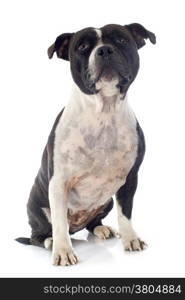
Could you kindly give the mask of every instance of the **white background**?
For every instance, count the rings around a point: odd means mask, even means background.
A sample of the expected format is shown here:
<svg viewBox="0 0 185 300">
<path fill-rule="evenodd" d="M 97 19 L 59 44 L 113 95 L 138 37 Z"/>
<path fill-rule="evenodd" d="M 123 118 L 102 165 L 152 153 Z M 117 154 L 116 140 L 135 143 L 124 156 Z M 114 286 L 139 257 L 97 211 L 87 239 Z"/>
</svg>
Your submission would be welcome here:
<svg viewBox="0 0 185 300">
<path fill-rule="evenodd" d="M 184 141 L 185 109 L 185 25 L 183 1 L 102 0 L 76 1 L 69 0 L 11 1 L 1 2 L 0 30 L 1 52 L 0 58 L 1 90 L 0 128 L 1 132 L 0 163 L 1 168 L 0 219 L 0 276 L 29 277 L 45 276 L 62 277 L 104 276 L 109 277 L 155 277 L 164 276 L 168 277 L 185 276 L 185 204 L 184 189 L 185 185 L 184 162 L 185 145 Z M 140 50 L 141 65 L 139 74 L 129 91 L 129 100 L 145 133 L 147 148 L 145 159 L 140 172 L 139 184 L 134 204 L 133 223 L 135 230 L 149 245 L 148 249 L 142 253 L 124 254 L 120 240 L 99 241 L 83 231 L 74 236 L 73 244 L 80 261 L 78 265 L 70 267 L 52 267 L 50 260 L 50 252 L 40 248 L 18 244 L 13 240 L 18 236 L 30 236 L 30 229 L 27 224 L 26 205 L 30 189 L 40 164 L 41 155 L 49 133 L 57 114 L 66 103 L 70 92 L 71 78 L 68 62 L 58 60 L 55 56 L 51 61 L 47 57 L 47 49 L 60 33 L 73 32 L 88 26 L 99 27 L 109 23 L 128 24 L 134 22 L 138 22 L 157 35 L 157 44 L 153 45 L 148 41 L 145 47 Z M 117 227 L 116 211 L 114 210 L 107 218 L 104 223 Z"/>
</svg>

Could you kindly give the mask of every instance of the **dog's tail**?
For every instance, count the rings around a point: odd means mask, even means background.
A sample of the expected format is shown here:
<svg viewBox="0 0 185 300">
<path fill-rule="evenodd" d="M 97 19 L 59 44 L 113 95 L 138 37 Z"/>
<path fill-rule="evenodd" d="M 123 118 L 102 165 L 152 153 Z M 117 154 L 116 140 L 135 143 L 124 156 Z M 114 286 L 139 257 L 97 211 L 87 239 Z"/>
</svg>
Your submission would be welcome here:
<svg viewBox="0 0 185 300">
<path fill-rule="evenodd" d="M 20 243 L 27 245 L 31 245 L 31 241 L 30 238 L 20 237 L 18 238 L 15 239 L 15 240 Z"/>
</svg>

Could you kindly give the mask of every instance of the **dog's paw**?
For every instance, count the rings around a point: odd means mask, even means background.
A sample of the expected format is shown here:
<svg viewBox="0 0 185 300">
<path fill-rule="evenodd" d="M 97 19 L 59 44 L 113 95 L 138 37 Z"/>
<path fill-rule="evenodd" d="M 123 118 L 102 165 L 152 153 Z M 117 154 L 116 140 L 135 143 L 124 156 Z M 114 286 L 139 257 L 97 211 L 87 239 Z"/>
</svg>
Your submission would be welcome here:
<svg viewBox="0 0 185 300">
<path fill-rule="evenodd" d="M 49 237 L 45 239 L 44 242 L 44 247 L 49 250 L 51 250 L 52 249 L 53 239 L 52 237 Z"/>
<path fill-rule="evenodd" d="M 138 238 L 136 238 L 131 240 L 125 241 L 123 243 L 125 251 L 133 252 L 134 251 L 141 251 L 147 248 L 147 244 L 143 241 Z"/>
<path fill-rule="evenodd" d="M 63 248 L 56 250 L 54 248 L 52 255 L 52 264 L 56 266 L 60 265 L 63 266 L 67 266 L 76 264 L 78 261 L 77 257 L 74 252 L 72 248 Z"/>
<path fill-rule="evenodd" d="M 97 237 L 101 239 L 107 239 L 113 237 L 119 237 L 119 233 L 115 230 L 108 226 L 100 225 L 98 226 L 96 226 L 93 231 L 93 234 Z"/>
</svg>

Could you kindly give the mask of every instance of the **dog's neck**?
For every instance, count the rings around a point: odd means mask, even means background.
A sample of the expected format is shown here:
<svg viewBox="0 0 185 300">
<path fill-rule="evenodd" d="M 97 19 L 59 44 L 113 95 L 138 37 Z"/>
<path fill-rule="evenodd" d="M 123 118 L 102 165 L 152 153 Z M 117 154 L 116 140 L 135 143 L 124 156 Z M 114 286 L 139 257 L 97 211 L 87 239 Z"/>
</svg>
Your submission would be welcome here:
<svg viewBox="0 0 185 300">
<path fill-rule="evenodd" d="M 77 111 L 85 111 L 88 109 L 87 108 L 92 110 L 92 113 L 110 113 L 108 112 L 116 113 L 125 110 L 127 106 L 127 96 L 122 94 L 120 94 L 119 90 L 116 86 L 116 82 L 115 81 L 110 83 L 108 82 L 101 82 L 97 85 L 97 89 L 100 91 L 96 94 L 90 95 L 84 94 L 76 84 L 73 85 L 72 91 L 69 103 L 67 106 L 73 107 Z"/>
<path fill-rule="evenodd" d="M 76 137 L 78 140 L 78 134 L 83 135 L 80 129 L 86 128 L 87 134 L 94 135 L 94 130 L 97 132 L 101 131 L 100 123 L 104 124 L 108 128 L 112 126 L 118 129 L 118 127 L 121 133 L 124 127 L 135 132 L 136 120 L 135 115 L 132 110 L 128 104 L 126 94 L 123 100 L 122 97 L 124 96 L 118 93 L 111 95 L 105 94 L 105 91 L 101 91 L 94 95 L 89 95 L 85 94 L 81 91 L 77 85 L 74 84 L 70 99 L 66 106 L 62 115 L 62 122 L 60 122 L 60 126 L 62 127 L 61 132 L 64 132 L 64 137 L 66 132 L 68 132 L 68 129 L 73 130 L 75 129 L 77 133 Z"/>
</svg>

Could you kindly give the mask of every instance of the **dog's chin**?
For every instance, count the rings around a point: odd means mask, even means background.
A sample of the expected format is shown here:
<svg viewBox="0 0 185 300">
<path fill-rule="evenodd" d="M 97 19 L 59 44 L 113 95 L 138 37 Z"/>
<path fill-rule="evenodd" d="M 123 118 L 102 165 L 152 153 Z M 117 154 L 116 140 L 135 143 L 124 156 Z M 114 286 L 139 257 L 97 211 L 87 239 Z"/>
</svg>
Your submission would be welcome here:
<svg viewBox="0 0 185 300">
<path fill-rule="evenodd" d="M 99 80 L 97 81 L 104 81 L 108 82 L 115 81 L 118 77 L 118 75 L 116 71 L 115 70 L 107 69 L 103 69 L 100 73 L 98 77 L 99 77 Z"/>
<path fill-rule="evenodd" d="M 96 79 L 89 81 L 88 80 L 85 84 L 86 90 L 89 91 L 85 93 L 90 94 L 97 94 L 101 92 L 108 94 L 106 93 L 109 91 L 113 91 L 114 89 L 114 94 L 117 94 L 119 91 L 118 85 L 119 81 L 119 77 L 115 74 L 117 73 L 105 72 L 107 73 L 102 73 L 102 75 L 101 76 L 97 76 Z"/>
<path fill-rule="evenodd" d="M 96 89 L 101 88 L 99 89 L 110 87 L 110 90 L 114 91 L 116 93 L 125 94 L 127 91 L 131 82 L 131 76 L 125 71 L 127 70 L 118 70 L 115 68 L 114 67 L 112 68 L 109 66 L 103 66 L 97 77 L 96 85 Z"/>
<path fill-rule="evenodd" d="M 109 97 L 111 97 L 119 94 L 119 90 L 118 86 L 119 80 L 118 74 L 114 71 L 110 70 L 112 71 L 103 71 L 96 82 L 96 90 L 98 90 L 98 94 L 99 93 L 104 96 Z"/>
<path fill-rule="evenodd" d="M 105 67 L 100 70 L 94 74 L 93 78 L 88 78 L 91 80 L 86 80 L 84 83 L 85 89 L 86 87 L 86 92 L 84 93 L 91 94 L 100 94 L 98 93 L 114 96 L 112 95 L 124 94 L 127 90 L 128 86 L 127 83 L 128 83 L 124 76 L 114 69 L 112 68 L 105 68 Z"/>
</svg>

